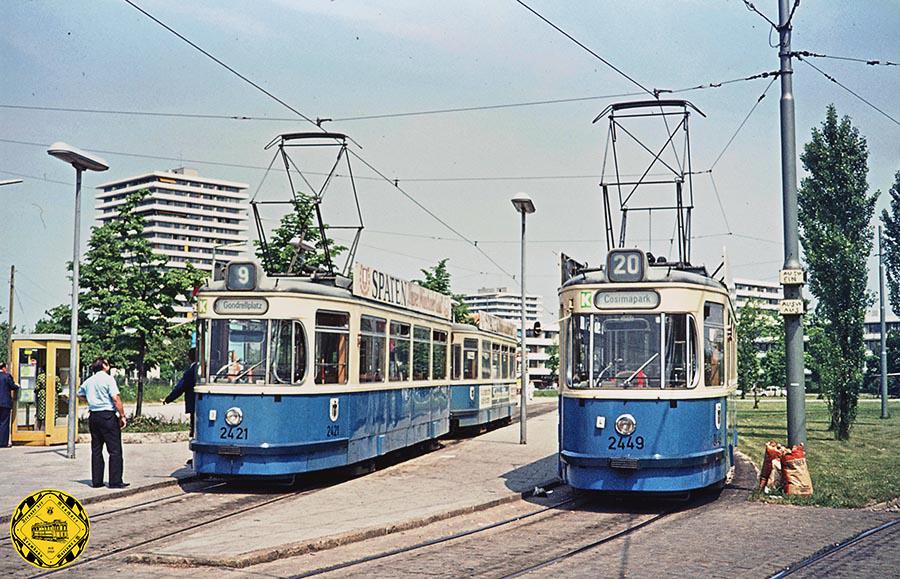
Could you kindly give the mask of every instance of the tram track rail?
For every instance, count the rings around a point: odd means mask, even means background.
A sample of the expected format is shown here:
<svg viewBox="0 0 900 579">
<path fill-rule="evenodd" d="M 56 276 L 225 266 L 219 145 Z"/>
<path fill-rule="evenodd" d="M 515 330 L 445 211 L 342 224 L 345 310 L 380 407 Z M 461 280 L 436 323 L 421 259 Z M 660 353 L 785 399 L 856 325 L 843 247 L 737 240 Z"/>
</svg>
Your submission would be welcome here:
<svg viewBox="0 0 900 579">
<path fill-rule="evenodd" d="M 858 544 L 875 535 L 895 526 L 900 523 L 900 518 L 898 518 L 861 532 L 850 538 L 827 547 L 800 561 L 792 564 L 778 572 L 770 576 L 769 579 L 782 579 L 790 576 L 817 563 L 823 561 L 845 549 Z"/>
</svg>

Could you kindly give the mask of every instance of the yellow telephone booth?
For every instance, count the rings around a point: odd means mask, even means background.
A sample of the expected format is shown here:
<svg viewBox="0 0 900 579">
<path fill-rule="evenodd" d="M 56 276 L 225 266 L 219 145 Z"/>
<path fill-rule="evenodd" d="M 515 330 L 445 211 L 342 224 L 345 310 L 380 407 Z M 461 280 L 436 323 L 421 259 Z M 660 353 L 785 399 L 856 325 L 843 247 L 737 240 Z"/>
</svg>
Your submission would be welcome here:
<svg viewBox="0 0 900 579">
<path fill-rule="evenodd" d="M 70 336 L 63 334 L 12 335 L 12 348 L 9 365 L 14 381 L 20 386 L 12 415 L 12 443 L 41 446 L 66 443 L 69 407 L 69 380 L 78 380 L 77 363 L 73 377 L 70 350 Z"/>
</svg>

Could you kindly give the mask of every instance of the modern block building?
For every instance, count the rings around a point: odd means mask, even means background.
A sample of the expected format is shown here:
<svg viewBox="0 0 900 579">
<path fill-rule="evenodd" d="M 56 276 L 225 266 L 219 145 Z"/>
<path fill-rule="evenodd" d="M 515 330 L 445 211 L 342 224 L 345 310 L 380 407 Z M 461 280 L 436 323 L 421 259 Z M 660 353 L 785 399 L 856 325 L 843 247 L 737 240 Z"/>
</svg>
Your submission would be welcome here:
<svg viewBox="0 0 900 579">
<path fill-rule="evenodd" d="M 143 214 L 146 220 L 145 233 L 155 252 L 168 258 L 170 267 L 184 267 L 189 263 L 202 270 L 212 272 L 213 257 L 228 259 L 238 255 L 248 241 L 248 224 L 249 218 L 247 184 L 199 176 L 195 169 L 178 168 L 168 171 L 156 171 L 104 183 L 99 186 L 96 198 L 96 216 L 101 225 L 117 218 L 118 208 L 130 192 L 148 188 L 150 193 L 137 211 Z"/>
<path fill-rule="evenodd" d="M 525 294 L 526 320 L 526 347 L 528 351 L 529 380 L 537 386 L 549 386 L 551 381 L 551 372 L 545 365 L 550 356 L 550 348 L 559 344 L 559 327 L 557 322 L 541 322 L 541 331 L 538 336 L 533 332 L 535 323 L 545 316 L 542 296 L 534 294 Z M 505 286 L 496 288 L 481 288 L 476 293 L 465 295 L 463 299 L 472 313 L 484 312 L 514 322 L 517 326 L 521 326 L 521 294 L 510 292 Z"/>
<path fill-rule="evenodd" d="M 776 282 L 761 281 L 742 278 L 734 278 L 734 293 L 735 307 L 738 312 L 752 300 L 759 309 L 772 311 L 777 313 L 779 310 L 779 303 L 782 298 L 782 288 L 780 284 Z"/>
</svg>

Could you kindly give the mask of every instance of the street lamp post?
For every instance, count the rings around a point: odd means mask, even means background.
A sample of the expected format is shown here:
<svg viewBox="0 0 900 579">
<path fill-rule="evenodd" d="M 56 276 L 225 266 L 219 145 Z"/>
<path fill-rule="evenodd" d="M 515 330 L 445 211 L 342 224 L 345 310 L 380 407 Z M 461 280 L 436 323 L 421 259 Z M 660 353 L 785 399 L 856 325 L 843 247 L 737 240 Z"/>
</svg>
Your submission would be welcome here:
<svg viewBox="0 0 900 579">
<path fill-rule="evenodd" d="M 56 142 L 51 145 L 47 153 L 73 166 L 76 172 L 74 238 L 72 276 L 72 296 L 70 340 L 69 400 L 67 450 L 67 458 L 75 459 L 75 441 L 77 428 L 76 385 L 79 376 L 78 327 L 79 273 L 80 249 L 80 221 L 82 172 L 86 170 L 99 172 L 108 170 L 108 166 L 105 160 L 62 142 Z"/>
<path fill-rule="evenodd" d="M 526 283 L 525 279 L 526 263 L 526 214 L 535 213 L 534 203 L 526 193 L 518 193 L 511 200 L 517 212 L 521 213 L 521 275 L 520 280 L 521 318 L 520 341 L 521 376 L 520 399 L 520 444 L 527 444 L 526 431 L 527 412 L 526 408 L 527 398 L 528 370 L 526 352 Z"/>
</svg>

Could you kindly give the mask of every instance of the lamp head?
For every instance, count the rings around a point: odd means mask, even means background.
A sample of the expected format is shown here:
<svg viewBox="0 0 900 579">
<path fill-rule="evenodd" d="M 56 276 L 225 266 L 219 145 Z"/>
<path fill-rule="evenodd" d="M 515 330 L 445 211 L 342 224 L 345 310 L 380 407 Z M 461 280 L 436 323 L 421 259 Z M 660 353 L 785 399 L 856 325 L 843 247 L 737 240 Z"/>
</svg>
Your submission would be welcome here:
<svg viewBox="0 0 900 579">
<path fill-rule="evenodd" d="M 510 200 L 518 212 L 530 214 L 535 212 L 535 207 L 531 198 L 526 193 L 518 193 Z"/>
<path fill-rule="evenodd" d="M 79 170 L 100 171 L 106 171 L 109 167 L 105 160 L 99 157 L 86 152 L 63 142 L 55 142 L 47 150 L 48 154 L 57 158 L 71 165 Z"/>
</svg>

